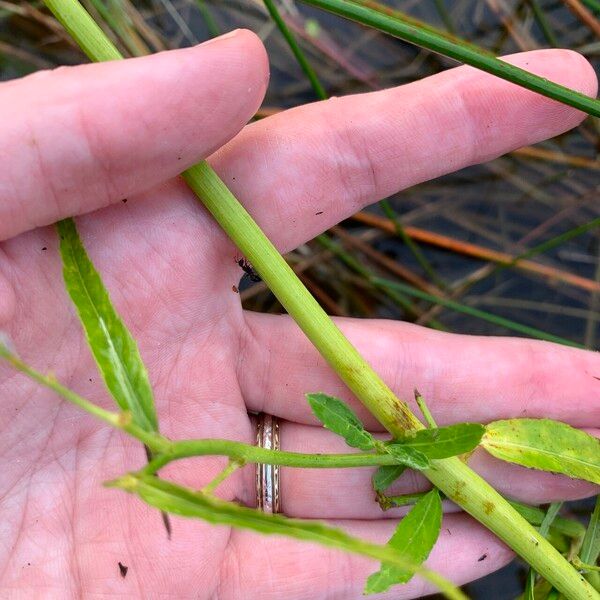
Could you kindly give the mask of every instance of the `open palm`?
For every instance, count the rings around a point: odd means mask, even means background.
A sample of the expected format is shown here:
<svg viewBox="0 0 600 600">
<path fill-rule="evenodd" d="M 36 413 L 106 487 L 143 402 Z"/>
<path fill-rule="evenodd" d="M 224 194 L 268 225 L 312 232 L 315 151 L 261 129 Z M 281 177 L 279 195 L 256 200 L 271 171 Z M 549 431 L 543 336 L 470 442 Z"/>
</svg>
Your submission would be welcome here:
<svg viewBox="0 0 600 600">
<path fill-rule="evenodd" d="M 268 79 L 264 49 L 252 33 L 240 31 L 201 46 L 134 60 L 46 72 L 0 85 L 0 237 L 0 325 L 8 331 L 21 357 L 102 406 L 111 406 L 63 286 L 54 220 L 77 214 L 80 234 L 119 311 L 138 342 L 153 384 L 162 433 L 173 438 L 227 438 L 253 443 L 254 431 L 248 412 L 265 411 L 281 417 L 283 449 L 343 453 L 344 444 L 317 425 L 302 394 L 322 390 L 350 400 L 351 396 L 288 317 L 243 312 L 233 286 L 240 280 L 236 250 L 176 175 L 205 156 L 282 251 L 292 249 L 364 206 L 407 186 L 563 132 L 580 122 L 582 114 L 464 66 L 401 88 L 308 105 L 242 128 L 261 102 Z M 3 366 L 0 371 L 0 598 L 117 596 L 148 598 L 357 598 L 373 562 L 293 541 L 173 518 L 173 539 L 168 540 L 158 513 L 131 496 L 101 487 L 103 481 L 144 464 L 141 444 L 113 431 Z M 542 343 L 512 339 L 489 339 L 441 334 L 400 322 L 344 320 L 339 325 L 402 398 L 418 385 L 441 423 L 469 420 L 483 422 L 511 416 L 551 417 L 591 430 L 600 423 L 600 355 Z M 353 532 L 383 542 L 391 535 L 399 512 L 382 513 L 369 490 L 370 470 L 288 470 L 282 473 L 282 508 L 287 515 L 330 519 Z M 466 515 L 447 514 L 441 538 L 428 564 L 460 583 L 483 575 L 510 560 L 508 549 Z M 593 492 L 591 486 L 562 477 L 532 473 L 475 455 L 471 464 L 502 491 L 530 502 L 577 498 Z M 512 57 L 512 62 L 591 95 L 596 92 L 594 72 L 580 56 L 566 51 L 541 51 Z M 201 458 L 170 465 L 162 474 L 195 488 L 204 485 L 225 465 L 222 458 Z M 252 505 L 255 498 L 253 471 L 247 467 L 228 480 L 219 493 Z M 420 596 L 428 590 L 417 580 L 393 592 L 394 598 Z M 408 474 L 395 485 L 399 493 L 426 487 L 425 481 Z M 377 424 L 357 406 L 357 410 L 376 431 Z M 118 563 L 129 567 L 124 578 Z"/>
</svg>

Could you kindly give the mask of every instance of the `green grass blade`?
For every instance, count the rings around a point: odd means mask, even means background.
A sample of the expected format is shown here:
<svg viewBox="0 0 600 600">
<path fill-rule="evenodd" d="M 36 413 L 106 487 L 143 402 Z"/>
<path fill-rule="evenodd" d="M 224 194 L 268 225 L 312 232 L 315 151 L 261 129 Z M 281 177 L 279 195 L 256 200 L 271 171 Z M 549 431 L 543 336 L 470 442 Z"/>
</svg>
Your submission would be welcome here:
<svg viewBox="0 0 600 600">
<path fill-rule="evenodd" d="M 288 27 L 278 10 L 273 0 L 263 0 L 268 12 L 286 41 L 302 70 L 308 78 L 315 93 L 320 100 L 328 99 L 328 95 L 319 79 L 315 70 L 309 62 L 294 36 Z"/>
<path fill-rule="evenodd" d="M 528 0 L 535 18 L 544 36 L 551 47 L 559 47 L 560 45 L 557 38 L 552 29 L 544 11 L 540 5 L 539 0 Z"/>
<path fill-rule="evenodd" d="M 381 200 L 379 204 L 387 218 L 391 220 L 395 227 L 396 232 L 411 252 L 421 267 L 434 283 L 441 289 L 446 289 L 446 285 L 438 275 L 434 268 L 425 256 L 417 243 L 411 237 L 407 235 L 398 215 L 388 200 Z"/>
<path fill-rule="evenodd" d="M 120 408 L 131 412 L 134 422 L 147 431 L 158 431 L 158 425 L 153 396 L 147 373 L 135 341 L 119 317 L 112 304 L 109 296 L 98 273 L 90 260 L 80 239 L 73 219 L 66 219 L 57 224 L 60 241 L 60 251 L 63 263 L 63 276 L 67 290 L 78 312 L 88 343 L 107 388 Z"/>
<path fill-rule="evenodd" d="M 596 564 L 600 555 L 600 494 L 596 498 L 595 507 L 590 519 L 579 554 L 581 561 L 588 564 Z"/>
<path fill-rule="evenodd" d="M 376 29 L 460 62 L 467 64 L 592 115 L 600 117 L 600 101 L 531 73 L 494 57 L 490 54 L 474 47 L 463 40 L 440 34 L 438 31 L 404 15 L 391 10 L 385 12 L 375 9 L 369 0 L 353 2 L 349 0 L 301 0 L 305 3 Z"/>
<path fill-rule="evenodd" d="M 600 15 L 600 1 L 598 0 L 581 0 L 582 4 L 586 5 L 589 9 L 599 15 Z"/>
<path fill-rule="evenodd" d="M 424 292 L 406 284 L 385 279 L 378 277 L 374 277 L 372 281 L 375 284 L 397 290 L 407 295 L 411 295 L 418 298 L 429 301 L 460 313 L 466 314 L 533 338 L 584 349 L 583 345 L 529 326 L 521 324 L 497 315 L 462 304 L 456 301 L 444 298 Z"/>
</svg>

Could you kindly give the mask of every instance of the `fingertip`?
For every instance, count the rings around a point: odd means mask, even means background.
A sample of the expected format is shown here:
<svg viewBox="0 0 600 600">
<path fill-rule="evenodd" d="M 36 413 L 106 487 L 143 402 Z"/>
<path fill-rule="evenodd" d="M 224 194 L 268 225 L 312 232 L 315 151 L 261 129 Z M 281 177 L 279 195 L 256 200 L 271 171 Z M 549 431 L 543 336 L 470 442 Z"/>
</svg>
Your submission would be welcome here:
<svg viewBox="0 0 600 600">
<path fill-rule="evenodd" d="M 511 55 L 503 59 L 508 62 L 563 86 L 591 97 L 596 97 L 598 89 L 598 78 L 593 66 L 584 56 L 577 52 L 569 49 L 542 49 L 533 51 Z M 547 104 L 554 110 L 565 114 L 571 127 L 583 120 L 587 116 L 580 111 L 563 104 L 546 100 Z"/>
<path fill-rule="evenodd" d="M 197 45 L 196 48 L 201 49 L 205 49 L 209 46 L 220 46 L 219 52 L 229 52 L 233 55 L 240 57 L 242 64 L 246 67 L 249 80 L 255 83 L 255 87 L 256 91 L 260 92 L 260 101 L 261 101 L 269 81 L 269 64 L 268 57 L 265 46 L 259 36 L 251 30 L 240 28 L 227 33 Z"/>
</svg>

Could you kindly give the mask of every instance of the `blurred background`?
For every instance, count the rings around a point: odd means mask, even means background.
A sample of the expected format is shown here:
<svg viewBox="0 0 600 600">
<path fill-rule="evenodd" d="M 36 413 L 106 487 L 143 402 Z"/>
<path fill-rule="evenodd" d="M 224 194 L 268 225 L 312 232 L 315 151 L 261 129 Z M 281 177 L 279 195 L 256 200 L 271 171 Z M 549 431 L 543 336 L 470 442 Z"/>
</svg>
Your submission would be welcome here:
<svg viewBox="0 0 600 600">
<path fill-rule="evenodd" d="M 369 208 L 286 256 L 289 262 L 329 314 L 400 319 L 458 333 L 531 337 L 594 349 L 598 348 L 598 311 L 600 307 L 600 159 L 600 120 L 588 118 L 580 127 L 557 138 L 407 190 Z M 264 40 L 271 60 L 271 85 L 256 119 L 318 98 L 261 0 L 82 0 L 84 4 L 125 55 L 132 56 L 195 44 L 237 27 L 251 28 Z M 500 55 L 538 48 L 569 47 L 585 55 L 600 73 L 600 0 L 387 0 L 389 6 Z M 403 84 L 454 66 L 453 61 L 291 0 L 282 0 L 276 5 L 328 95 L 346 95 Z M 7 80 L 40 70 L 87 60 L 38 1 L 0 0 L 0 80 Z M 509 598 L 518 596 L 526 570 L 517 564 L 466 588 L 472 598 Z M 245 307 L 273 313 L 283 310 L 263 284 L 245 277 L 240 288 Z M 591 503 L 576 503 L 565 509 L 573 515 L 589 512 Z"/>
</svg>

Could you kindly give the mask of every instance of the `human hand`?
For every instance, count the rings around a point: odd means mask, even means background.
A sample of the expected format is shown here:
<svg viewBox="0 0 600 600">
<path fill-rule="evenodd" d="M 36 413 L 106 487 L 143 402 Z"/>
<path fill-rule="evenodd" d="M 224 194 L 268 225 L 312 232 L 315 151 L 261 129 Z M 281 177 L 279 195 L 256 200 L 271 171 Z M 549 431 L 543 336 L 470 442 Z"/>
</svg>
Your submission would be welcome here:
<svg viewBox="0 0 600 600">
<path fill-rule="evenodd" d="M 288 317 L 243 312 L 232 287 L 241 277 L 234 247 L 175 174 L 206 156 L 282 252 L 293 248 L 366 205 L 416 183 L 560 133 L 579 123 L 582 114 L 470 68 L 461 68 L 400 88 L 304 106 L 240 129 L 259 106 L 268 80 L 263 47 L 251 33 L 241 31 L 199 47 L 136 60 L 56 70 L 0 85 L 1 218 L 0 321 L 23 358 L 102 406 L 110 405 L 62 282 L 53 221 L 77 213 L 80 233 L 123 318 L 138 341 L 154 387 L 162 433 L 173 438 L 227 438 L 253 443 L 254 433 L 248 411 L 264 411 L 282 417 L 283 450 L 345 452 L 344 443 L 317 424 L 302 394 L 321 390 L 351 401 L 350 395 Z M 8 597 L 89 597 L 118 594 L 130 597 L 307 598 L 358 598 L 367 575 L 377 568 L 372 562 L 319 547 L 173 518 L 173 538 L 168 542 L 157 512 L 131 497 L 100 486 L 102 482 L 143 463 L 143 448 L 2 366 L 0 383 L 4 409 L 0 415 L 0 518 L 2 538 L 0 591 Z M 546 416 L 590 429 L 600 423 L 599 355 L 529 340 L 481 338 L 443 334 L 403 323 L 344 319 L 337 322 L 393 389 L 406 399 L 418 385 L 440 423 Z M 352 532 L 383 543 L 391 536 L 399 511 L 381 512 L 370 489 L 369 469 L 340 471 L 283 470 L 282 511 L 291 516 L 331 519 Z M 446 514 L 440 539 L 427 564 L 460 584 L 502 566 L 512 555 L 495 537 L 464 514 Z M 552 475 L 532 472 L 475 455 L 470 463 L 503 492 L 531 503 L 582 497 L 594 490 L 587 484 Z M 595 75 L 582 57 L 566 51 L 541 51 L 512 57 L 514 63 L 591 95 L 595 90 Z M 201 458 L 170 465 L 163 473 L 191 487 L 202 487 L 224 466 L 220 458 Z M 252 505 L 255 497 L 254 474 L 249 467 L 233 475 L 218 491 Z M 391 593 L 396 598 L 418 597 L 431 589 L 417 579 Z M 395 486 L 399 494 L 425 488 L 426 481 L 407 473 Z M 355 403 L 356 410 L 375 431 L 378 425 Z M 129 567 L 125 579 L 119 574 L 119 562 Z"/>
</svg>

